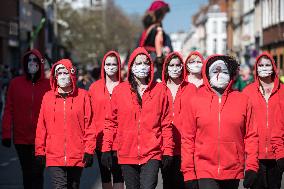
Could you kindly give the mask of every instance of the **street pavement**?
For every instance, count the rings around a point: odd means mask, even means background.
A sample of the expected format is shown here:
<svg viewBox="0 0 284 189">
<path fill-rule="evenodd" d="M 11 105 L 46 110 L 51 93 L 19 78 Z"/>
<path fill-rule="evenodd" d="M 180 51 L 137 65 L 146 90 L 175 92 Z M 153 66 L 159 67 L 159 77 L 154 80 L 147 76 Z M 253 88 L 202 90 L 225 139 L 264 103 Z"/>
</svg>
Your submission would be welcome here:
<svg viewBox="0 0 284 189">
<path fill-rule="evenodd" d="M 14 147 L 8 148 L 6 148 L 1 145 L 0 146 L 0 189 L 23 189 L 22 184 L 20 165 L 16 152 Z M 81 189 L 102 189 L 101 186 L 101 182 L 99 174 L 99 170 L 97 160 L 95 157 L 93 166 L 84 170 L 81 179 Z M 158 185 L 156 189 L 162 189 L 162 179 L 160 173 L 159 176 L 159 180 Z M 51 187 L 50 183 L 47 182 L 45 178 L 44 188 L 46 189 L 50 189 Z M 284 189 L 284 178 L 282 181 L 282 188 Z M 242 184 L 241 182 L 240 185 L 239 189 L 243 189 Z M 46 173 L 45 175 L 46 179 L 48 176 Z"/>
</svg>

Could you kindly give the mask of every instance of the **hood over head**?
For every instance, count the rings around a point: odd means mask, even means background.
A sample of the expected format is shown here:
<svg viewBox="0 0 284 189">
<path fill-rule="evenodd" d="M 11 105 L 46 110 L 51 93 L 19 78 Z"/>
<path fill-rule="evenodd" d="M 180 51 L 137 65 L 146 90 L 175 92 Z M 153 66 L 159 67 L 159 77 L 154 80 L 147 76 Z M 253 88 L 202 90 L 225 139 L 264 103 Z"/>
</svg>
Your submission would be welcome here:
<svg viewBox="0 0 284 189">
<path fill-rule="evenodd" d="M 64 66 L 68 71 L 69 72 L 72 83 L 73 91 L 72 89 L 72 94 L 75 94 L 77 91 L 77 85 L 76 87 L 77 80 L 76 73 L 76 69 L 73 65 L 71 61 L 72 60 L 66 59 L 61 59 L 52 66 L 50 78 L 50 85 L 52 89 L 55 93 L 56 94 L 58 94 L 58 88 L 56 76 L 55 71 L 56 66 L 60 64 L 64 65 Z"/>
<path fill-rule="evenodd" d="M 141 54 L 146 55 L 150 62 L 150 72 L 148 78 L 149 76 L 149 81 L 148 86 L 149 86 L 153 83 L 154 75 L 154 67 L 153 62 L 150 55 L 149 54 L 144 47 L 139 47 L 135 49 L 130 56 L 128 63 L 128 68 L 127 81 L 129 81 L 130 83 L 131 77 L 131 69 L 133 64 L 136 57 L 136 56 Z"/>
<path fill-rule="evenodd" d="M 190 53 L 186 59 L 185 64 L 186 75 L 188 75 L 188 70 L 187 72 L 186 66 L 188 62 L 192 56 L 198 56 L 201 60 L 202 64 L 204 64 L 204 58 L 201 53 L 197 51 L 194 51 Z"/>
<path fill-rule="evenodd" d="M 44 59 L 40 52 L 38 52 L 40 51 L 36 49 L 32 49 L 28 51 L 23 55 L 22 59 L 23 69 L 26 76 L 28 80 L 31 80 L 31 76 L 28 72 L 28 58 L 30 54 L 34 54 L 38 59 L 39 67 L 39 69 L 35 75 L 35 81 L 39 80 L 44 78 Z"/>
<path fill-rule="evenodd" d="M 181 62 L 183 68 L 182 73 L 182 79 L 185 80 L 186 75 L 186 71 L 185 64 L 183 60 L 181 55 L 177 52 L 173 52 L 169 54 L 168 54 L 165 60 L 163 65 L 162 78 L 162 82 L 166 83 L 169 77 L 168 74 L 168 65 L 172 59 L 173 57 L 177 57 Z"/>
<path fill-rule="evenodd" d="M 202 69 L 202 75 L 205 87 L 211 91 L 213 91 L 209 81 L 209 68 L 215 61 L 220 60 L 224 61 L 229 71 L 230 77 L 230 82 L 226 88 L 224 93 L 229 91 L 231 88 L 233 81 L 236 76 L 238 71 L 239 65 L 237 61 L 234 57 L 225 55 L 221 55 L 217 54 L 215 55 L 209 56 L 206 60 Z"/>
<path fill-rule="evenodd" d="M 259 78 L 257 70 L 258 66 L 258 65 L 260 62 L 261 58 L 265 57 L 270 60 L 273 68 L 273 72 L 272 76 L 274 80 L 274 87 L 273 91 L 275 91 L 279 86 L 280 85 L 278 72 L 277 71 L 277 67 L 275 62 L 272 56 L 267 52 L 263 52 L 263 53 L 259 55 L 256 59 L 256 61 L 254 67 L 254 73 L 255 81 L 257 81 L 258 82 L 258 86 L 260 85 L 259 83 Z"/>
<path fill-rule="evenodd" d="M 117 76 L 118 75 L 119 82 L 121 82 L 121 61 L 119 53 L 115 51 L 110 51 L 108 52 L 104 55 L 103 60 L 101 64 L 101 79 L 105 80 L 106 74 L 104 69 L 105 65 L 105 61 L 107 57 L 112 56 L 116 57 L 118 66 Z"/>
</svg>

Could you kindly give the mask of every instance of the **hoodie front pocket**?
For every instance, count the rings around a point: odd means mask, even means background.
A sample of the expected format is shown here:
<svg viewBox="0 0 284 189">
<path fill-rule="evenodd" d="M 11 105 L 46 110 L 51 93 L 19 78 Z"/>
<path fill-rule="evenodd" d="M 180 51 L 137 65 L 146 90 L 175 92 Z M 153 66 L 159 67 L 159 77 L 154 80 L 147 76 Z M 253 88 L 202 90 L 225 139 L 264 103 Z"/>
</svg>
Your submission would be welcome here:
<svg viewBox="0 0 284 189">
<path fill-rule="evenodd" d="M 196 146 L 196 150 L 195 159 L 196 157 L 195 163 L 197 170 L 232 170 L 238 169 L 240 165 L 240 162 L 237 148 L 235 143 L 233 142 L 216 142 L 212 143 L 204 143 L 200 146 Z"/>
<path fill-rule="evenodd" d="M 82 158 L 84 153 L 84 144 L 83 140 L 80 136 L 70 135 L 68 138 L 68 151 L 70 155 L 70 158 Z"/>
<path fill-rule="evenodd" d="M 47 157 L 56 158 L 65 156 L 64 155 L 64 142 L 63 140 L 64 136 L 56 135 L 48 135 L 46 141 L 46 153 Z"/>
<path fill-rule="evenodd" d="M 195 156 L 195 162 L 196 170 L 215 170 L 218 165 L 218 146 L 217 148 L 218 143 L 202 143 L 204 144 L 196 145 Z"/>
<path fill-rule="evenodd" d="M 240 168 L 240 164 L 239 155 L 237 148 L 236 143 L 232 142 L 222 142 L 224 143 L 220 143 L 220 169 L 227 170 L 234 170 Z"/>
<path fill-rule="evenodd" d="M 119 156 L 126 157 L 137 157 L 139 154 L 139 149 L 137 144 L 138 140 L 137 134 L 136 136 L 133 132 L 126 131 L 122 131 L 124 132 L 120 134 L 119 139 L 119 145 L 118 150 Z"/>
</svg>

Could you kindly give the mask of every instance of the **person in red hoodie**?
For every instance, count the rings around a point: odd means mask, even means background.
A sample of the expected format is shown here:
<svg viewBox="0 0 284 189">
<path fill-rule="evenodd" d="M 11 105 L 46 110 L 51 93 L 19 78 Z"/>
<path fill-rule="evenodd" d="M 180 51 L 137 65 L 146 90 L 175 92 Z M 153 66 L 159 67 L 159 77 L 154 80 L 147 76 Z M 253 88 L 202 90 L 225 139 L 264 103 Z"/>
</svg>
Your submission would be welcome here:
<svg viewBox="0 0 284 189">
<path fill-rule="evenodd" d="M 202 69 L 203 64 L 204 60 L 202 55 L 197 51 L 192 51 L 188 56 L 185 62 L 186 66 L 186 81 L 193 84 L 198 88 L 200 88 L 202 85 L 203 87 Z"/>
<path fill-rule="evenodd" d="M 252 102 L 255 114 L 255 122 L 258 128 L 259 142 L 258 146 L 259 150 L 259 157 L 258 155 L 260 169 L 259 169 L 257 182 L 253 188 L 258 189 L 262 188 L 265 189 L 280 189 L 281 185 L 282 174 L 279 170 L 272 150 L 271 141 L 271 128 L 279 126 L 274 124 L 275 114 L 275 110 L 281 101 L 284 101 L 284 86 L 279 81 L 276 65 L 273 59 L 269 54 L 264 52 L 256 59 L 255 68 L 255 82 L 247 86 L 243 91 L 251 100 Z"/>
<path fill-rule="evenodd" d="M 183 96 L 181 114 L 183 123 L 182 128 L 181 150 L 182 162 L 181 166 L 187 188 L 209 189 L 237 189 L 239 185 L 239 180 L 244 177 L 244 170 L 246 167 L 244 183 L 244 188 L 250 188 L 256 180 L 258 167 L 258 162 L 257 158 L 258 152 L 257 146 L 258 142 L 257 129 L 253 121 L 252 106 L 247 96 L 237 91 L 233 91 L 231 87 L 233 80 L 237 73 L 238 67 L 237 61 L 232 57 L 221 55 L 213 55 L 206 60 L 202 73 L 205 87 L 197 92 L 195 96 L 188 100 L 186 96 Z"/>
<path fill-rule="evenodd" d="M 121 166 L 127 189 L 154 189 L 157 184 L 160 159 L 164 168 L 170 165 L 173 154 L 173 137 L 171 121 L 172 118 L 170 112 L 171 108 L 167 97 L 167 93 L 163 84 L 154 82 L 153 79 L 153 64 L 150 56 L 146 50 L 142 47 L 138 47 L 131 55 L 128 64 L 128 81 L 119 84 L 113 91 L 110 110 L 106 117 L 103 141 L 103 149 L 102 162 L 105 166 L 110 167 L 112 159 L 111 154 L 112 147 L 114 143 L 114 137 L 116 134 L 118 145 L 117 153 L 118 161 Z"/>
<path fill-rule="evenodd" d="M 45 94 L 43 98 L 37 126 L 35 144 L 35 153 L 38 161 L 44 163 L 46 161 L 47 172 L 50 176 L 51 182 L 54 188 L 70 188 L 74 189 L 79 188 L 82 169 L 84 167 L 90 167 L 93 162 L 93 156 L 96 144 L 95 137 L 95 129 L 91 121 L 92 117 L 91 102 L 87 91 L 76 88 L 76 72 L 70 60 L 66 59 L 62 59 L 53 65 L 50 78 L 50 84 L 52 89 Z"/>
<path fill-rule="evenodd" d="M 118 165 L 117 154 L 116 156 L 117 146 L 116 142 L 112 147 L 112 160 L 113 164 L 110 170 L 106 167 L 101 164 L 102 147 L 104 123 L 105 121 L 106 112 L 110 103 L 111 96 L 114 88 L 121 82 L 120 71 L 121 67 L 121 63 L 120 58 L 118 53 L 114 51 L 109 51 L 104 57 L 102 62 L 101 71 L 101 79 L 93 83 L 89 89 L 89 93 L 91 97 L 93 113 L 94 114 L 93 118 L 96 130 L 96 152 L 100 169 L 102 184 L 102 189 L 113 189 L 111 188 L 120 189 L 124 189 L 124 181 L 121 170 L 120 165 Z M 113 185 L 111 180 L 111 176 L 113 176 Z"/>
<path fill-rule="evenodd" d="M 13 141 L 21 164 L 23 179 L 23 184 L 25 189 L 38 188 L 43 188 L 43 167 L 37 166 L 35 164 L 34 144 L 37 121 L 40 109 L 42 99 L 46 91 L 50 90 L 50 88 L 48 80 L 44 78 L 44 60 L 40 52 L 35 49 L 33 49 L 25 53 L 22 60 L 23 68 L 25 75 L 16 77 L 11 81 L 8 89 L 6 102 L 2 122 L 2 145 L 10 148 L 12 135 L 13 133 Z"/>
<path fill-rule="evenodd" d="M 162 79 L 163 84 L 166 86 L 168 92 L 169 102 L 173 106 L 172 111 L 173 119 L 172 123 L 173 127 L 173 136 L 175 145 L 174 150 L 174 155 L 172 164 L 173 165 L 166 169 L 162 168 L 161 170 L 163 179 L 163 189 L 171 189 L 175 188 L 180 189 L 184 189 L 184 184 L 182 172 L 180 171 L 181 157 L 181 132 L 180 134 L 181 124 L 180 110 L 181 108 L 181 96 L 188 93 L 187 97 L 191 96 L 196 92 L 196 87 L 192 84 L 190 84 L 185 81 L 186 73 L 186 67 L 184 63 L 180 54 L 175 52 L 169 54 L 166 58 L 163 66 Z"/>
<path fill-rule="evenodd" d="M 284 119 L 283 114 L 284 108 L 284 104 L 282 101 L 277 107 L 275 111 L 275 125 L 272 129 L 271 134 L 271 143 L 273 151 L 274 152 L 278 167 L 281 174 L 282 175 L 284 171 Z"/>
</svg>

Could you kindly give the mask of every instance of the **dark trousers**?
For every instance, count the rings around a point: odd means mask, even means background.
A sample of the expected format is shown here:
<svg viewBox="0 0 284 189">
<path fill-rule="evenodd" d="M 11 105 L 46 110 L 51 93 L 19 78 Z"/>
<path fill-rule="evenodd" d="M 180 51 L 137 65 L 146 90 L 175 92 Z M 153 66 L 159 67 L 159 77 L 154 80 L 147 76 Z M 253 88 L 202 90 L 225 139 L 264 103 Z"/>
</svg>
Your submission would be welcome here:
<svg viewBox="0 0 284 189">
<path fill-rule="evenodd" d="M 116 153 L 117 152 L 112 152 L 113 157 L 112 160 L 112 166 L 110 170 L 106 167 L 102 165 L 101 160 L 102 152 L 98 150 L 96 150 L 96 153 L 98 160 L 101 176 L 102 183 L 107 183 L 111 182 L 111 174 L 113 177 L 113 183 L 123 183 L 124 181 L 124 179 L 122 173 L 121 167 L 118 163 L 118 159 Z"/>
<path fill-rule="evenodd" d="M 174 156 L 173 163 L 172 161 L 171 167 L 165 170 L 161 169 L 162 176 L 163 180 L 163 189 L 183 189 L 185 188 L 184 183 L 183 175 L 181 171 L 180 172 L 181 164 L 181 156 Z"/>
<path fill-rule="evenodd" d="M 158 180 L 158 176 L 160 161 L 156 160 L 149 160 L 146 164 L 140 165 L 122 164 L 121 166 L 124 178 L 125 179 L 126 189 L 155 189 L 157 185 Z"/>
<path fill-rule="evenodd" d="M 229 180 L 218 180 L 207 178 L 203 179 L 199 179 L 198 181 L 199 189 L 238 189 L 239 185 L 239 180 L 235 179 Z"/>
<path fill-rule="evenodd" d="M 24 189 L 41 189 L 43 188 L 43 184 L 44 166 L 42 165 L 37 165 L 35 159 L 35 147 L 34 145 L 16 144 L 15 145 L 15 146 L 19 159 L 21 165 L 23 180 Z"/>
<path fill-rule="evenodd" d="M 50 166 L 52 167 L 47 167 L 47 173 L 49 174 L 51 181 L 51 182 L 53 189 L 79 189 L 80 184 L 80 180 L 83 168 L 79 167 L 56 167 Z"/>
<path fill-rule="evenodd" d="M 277 165 L 276 160 L 270 160 L 266 159 L 268 160 L 259 160 L 259 166 L 258 177 L 256 182 L 252 189 L 280 189 L 281 187 L 282 174 L 279 169 Z"/>
</svg>

